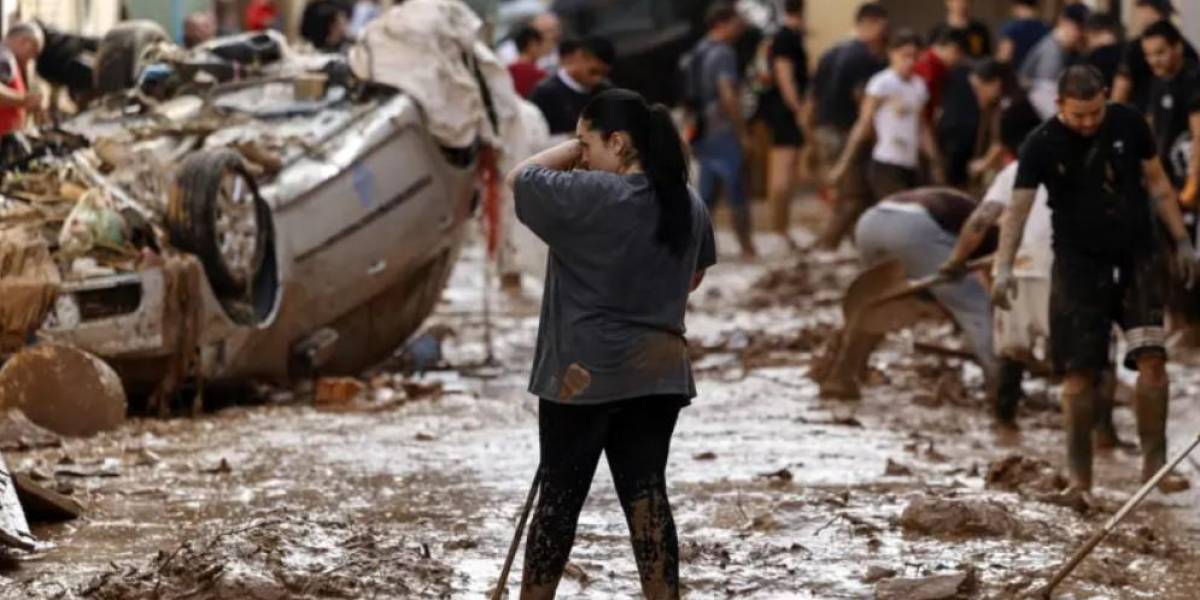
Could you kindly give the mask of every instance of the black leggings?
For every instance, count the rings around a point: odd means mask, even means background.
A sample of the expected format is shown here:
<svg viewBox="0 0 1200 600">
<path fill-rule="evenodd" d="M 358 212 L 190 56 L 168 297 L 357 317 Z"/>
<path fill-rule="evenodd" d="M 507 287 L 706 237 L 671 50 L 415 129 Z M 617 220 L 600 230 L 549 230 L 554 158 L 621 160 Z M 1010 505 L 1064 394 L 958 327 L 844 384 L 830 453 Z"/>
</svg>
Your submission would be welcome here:
<svg viewBox="0 0 1200 600">
<path fill-rule="evenodd" d="M 678 540 L 665 486 L 665 471 L 671 438 L 680 408 L 688 402 L 682 396 L 658 396 L 632 399 L 604 405 L 566 405 L 541 399 L 539 410 L 541 477 L 540 494 L 527 539 L 522 590 L 536 597 L 552 597 L 567 563 L 575 536 L 578 518 L 585 501 L 602 451 L 606 456 L 629 529 L 642 586 L 647 598 L 678 598 Z"/>
</svg>

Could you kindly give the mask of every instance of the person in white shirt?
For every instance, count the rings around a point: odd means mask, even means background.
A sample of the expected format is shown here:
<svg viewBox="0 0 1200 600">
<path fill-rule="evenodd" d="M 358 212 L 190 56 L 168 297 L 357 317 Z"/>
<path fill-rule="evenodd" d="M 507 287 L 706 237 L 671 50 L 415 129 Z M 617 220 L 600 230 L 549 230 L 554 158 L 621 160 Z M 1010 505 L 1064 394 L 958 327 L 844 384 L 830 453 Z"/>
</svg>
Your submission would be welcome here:
<svg viewBox="0 0 1200 600">
<path fill-rule="evenodd" d="M 919 182 L 920 153 L 924 153 L 934 167 L 933 180 L 938 183 L 944 180 L 931 128 L 923 116 L 923 110 L 929 99 L 929 93 L 923 80 L 914 74 L 914 66 L 920 45 L 919 36 L 905 29 L 892 38 L 889 49 L 889 67 L 873 76 L 867 84 L 860 114 L 844 151 L 827 178 L 835 185 L 845 174 L 872 135 L 875 140 L 868 169 L 868 180 L 872 197 L 877 200 L 917 186 Z"/>
<path fill-rule="evenodd" d="M 1054 260 L 1052 245 L 1053 232 L 1046 187 L 1039 186 L 1014 262 L 1013 271 L 1018 291 L 1010 309 L 993 308 L 993 343 L 999 361 L 994 403 L 998 427 L 1015 430 L 1018 403 L 1023 394 L 1021 384 L 1027 365 L 1045 363 L 1049 336 L 1050 278 Z M 994 228 L 1011 202 L 1019 163 L 1014 159 L 995 176 L 978 207 L 964 225 L 955 250 L 940 270 L 944 275 L 961 276 L 970 257 Z M 1114 368 L 1105 373 L 1095 424 L 1095 444 L 1102 448 L 1115 448 L 1119 443 L 1112 420 L 1113 395 L 1116 382 Z M 1004 110 L 1000 116 L 1000 142 L 1009 156 L 1014 157 L 1025 138 L 1039 123 L 1034 115 L 1018 110 Z"/>
</svg>

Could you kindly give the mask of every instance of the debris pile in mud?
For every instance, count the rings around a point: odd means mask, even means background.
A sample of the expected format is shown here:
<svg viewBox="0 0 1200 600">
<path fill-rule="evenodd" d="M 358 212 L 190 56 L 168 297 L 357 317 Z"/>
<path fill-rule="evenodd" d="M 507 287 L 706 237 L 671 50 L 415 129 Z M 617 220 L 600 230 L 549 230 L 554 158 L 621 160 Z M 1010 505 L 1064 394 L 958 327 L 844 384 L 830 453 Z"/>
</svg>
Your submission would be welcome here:
<svg viewBox="0 0 1200 600">
<path fill-rule="evenodd" d="M 985 479 L 986 488 L 1027 493 L 1043 493 L 1058 492 L 1066 488 L 1068 484 L 1067 480 L 1047 461 L 1018 454 L 1010 454 L 1004 458 L 990 464 Z"/>
<path fill-rule="evenodd" d="M 191 597 L 219 600 L 269 600 L 289 598 L 358 598 L 363 596 L 397 598 L 442 597 L 448 593 L 452 571 L 448 566 L 429 557 L 427 546 L 409 546 L 403 540 L 386 538 L 377 531 L 352 526 L 345 522 L 308 520 L 297 517 L 261 519 L 242 528 L 221 532 L 203 540 L 185 542 L 170 552 L 160 552 L 143 567 L 118 566 L 98 576 L 78 594 L 99 600 L 176 598 Z"/>
<path fill-rule="evenodd" d="M 973 568 L 968 567 L 963 571 L 914 579 L 892 579 L 881 582 L 876 589 L 875 600 L 950 600 L 969 597 L 976 591 L 978 584 L 976 574 Z"/>
<path fill-rule="evenodd" d="M 900 517 L 900 525 L 910 531 L 940 537 L 983 536 L 999 537 L 1016 535 L 1020 528 L 1017 521 L 1004 506 L 997 503 L 981 500 L 972 500 L 936 497 L 931 495 L 918 497 L 907 505 Z"/>
</svg>

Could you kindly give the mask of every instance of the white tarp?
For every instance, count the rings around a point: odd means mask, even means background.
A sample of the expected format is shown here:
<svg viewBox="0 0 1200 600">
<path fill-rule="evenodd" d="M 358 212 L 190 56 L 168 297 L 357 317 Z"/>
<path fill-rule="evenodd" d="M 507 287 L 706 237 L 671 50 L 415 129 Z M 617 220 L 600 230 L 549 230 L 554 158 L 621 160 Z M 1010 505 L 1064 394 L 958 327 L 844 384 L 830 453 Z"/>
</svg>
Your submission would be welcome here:
<svg viewBox="0 0 1200 600">
<path fill-rule="evenodd" d="M 482 22 L 462 0 L 408 0 L 386 10 L 383 15 L 367 26 L 360 41 L 350 52 L 350 65 L 358 77 L 397 87 L 422 106 L 430 133 L 443 145 L 460 148 L 482 141 L 499 151 L 498 164 L 501 177 L 521 160 L 549 146 L 549 128 L 539 109 L 516 94 L 508 70 L 479 38 Z M 516 220 L 511 197 L 505 192 L 500 228 L 501 240 L 498 260 L 501 272 L 522 271 L 540 277 L 545 267 L 546 250 L 544 244 Z M 476 75 L 476 68 L 486 83 L 497 119 L 498 128 L 493 128 Z"/>
</svg>

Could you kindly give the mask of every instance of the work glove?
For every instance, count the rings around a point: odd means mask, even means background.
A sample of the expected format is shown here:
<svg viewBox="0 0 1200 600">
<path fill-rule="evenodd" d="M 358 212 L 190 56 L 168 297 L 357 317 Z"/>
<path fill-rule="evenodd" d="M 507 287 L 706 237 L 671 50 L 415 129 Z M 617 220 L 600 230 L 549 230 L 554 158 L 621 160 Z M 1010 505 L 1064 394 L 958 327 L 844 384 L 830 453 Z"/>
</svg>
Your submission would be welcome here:
<svg viewBox="0 0 1200 600">
<path fill-rule="evenodd" d="M 1185 236 L 1182 240 L 1177 240 L 1176 245 L 1174 259 L 1176 272 L 1187 289 L 1193 288 L 1195 284 L 1197 274 L 1196 255 L 1195 250 L 1189 238 Z"/>
<path fill-rule="evenodd" d="M 1011 267 L 1001 267 L 997 272 L 994 278 L 991 291 L 991 301 L 994 306 L 1005 311 L 1011 309 L 1011 300 L 1017 298 L 1017 290 L 1016 281 L 1012 271 Z"/>
<path fill-rule="evenodd" d="M 950 258 L 939 267 L 938 271 L 941 276 L 951 281 L 957 281 L 967 275 L 968 271 L 966 262 L 960 259 Z"/>
</svg>

